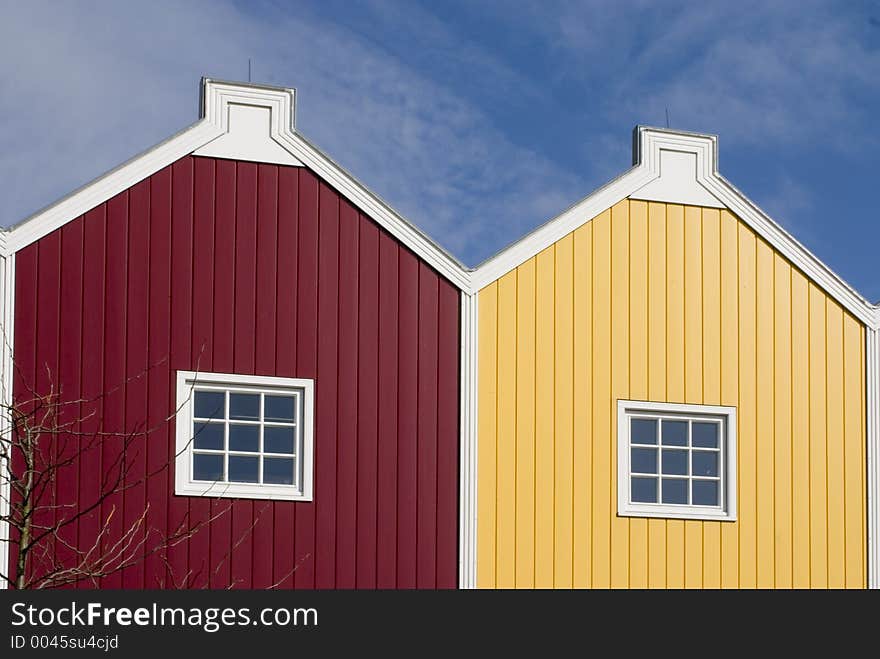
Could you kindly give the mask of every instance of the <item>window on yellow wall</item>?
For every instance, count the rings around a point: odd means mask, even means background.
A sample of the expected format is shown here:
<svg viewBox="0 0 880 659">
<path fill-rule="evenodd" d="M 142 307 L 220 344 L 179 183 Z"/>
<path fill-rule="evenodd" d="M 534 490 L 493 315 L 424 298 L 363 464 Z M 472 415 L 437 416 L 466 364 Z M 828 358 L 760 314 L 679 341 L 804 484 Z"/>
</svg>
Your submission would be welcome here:
<svg viewBox="0 0 880 659">
<path fill-rule="evenodd" d="M 642 401 L 618 400 L 618 515 L 627 516 L 734 521 L 736 516 L 736 407 L 677 404 Z"/>
</svg>

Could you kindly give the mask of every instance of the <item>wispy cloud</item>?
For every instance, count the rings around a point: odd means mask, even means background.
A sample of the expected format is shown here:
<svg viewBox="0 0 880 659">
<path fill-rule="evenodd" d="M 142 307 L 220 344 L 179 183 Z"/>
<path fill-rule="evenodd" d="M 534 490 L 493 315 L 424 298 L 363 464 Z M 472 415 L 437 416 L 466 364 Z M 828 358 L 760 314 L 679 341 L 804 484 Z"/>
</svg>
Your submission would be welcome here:
<svg viewBox="0 0 880 659">
<path fill-rule="evenodd" d="M 629 131 L 635 123 L 662 124 L 668 107 L 673 127 L 720 133 L 723 163 L 760 160 L 763 184 L 757 186 L 760 202 L 797 232 L 812 222 L 806 203 L 820 205 L 786 163 L 768 158 L 782 150 L 795 159 L 822 143 L 844 154 L 877 140 L 871 104 L 862 101 L 880 95 L 880 29 L 870 26 L 868 9 L 825 2 L 782 3 L 662 2 L 519 2 L 512 12 L 509 3 L 333 3 L 289 5 L 283 2 L 192 1 L 157 0 L 151 3 L 7 3 L 0 29 L 0 161 L 0 224 L 11 224 L 195 120 L 196 82 L 201 75 L 241 80 L 246 77 L 248 56 L 254 59 L 255 80 L 299 87 L 299 129 L 380 195 L 468 263 L 475 263 L 549 218 L 629 166 Z M 749 191 L 749 169 L 730 177 Z"/>
<path fill-rule="evenodd" d="M 845 150 L 853 145 L 846 131 L 828 131 L 841 122 L 864 124 L 873 121 L 872 112 L 857 100 L 878 91 L 880 63 L 880 30 L 872 26 L 870 6 L 851 4 L 843 12 L 840 3 L 809 0 L 797 3 L 748 0 L 736 3 L 710 1 L 697 3 L 678 0 L 660 3 L 637 0 L 630 2 L 562 2 L 549 13 L 544 2 L 525 3 L 522 11 L 508 14 L 508 20 L 518 21 L 522 28 L 540 32 L 557 57 L 559 78 L 566 83 L 601 84 L 605 116 L 642 115 L 660 121 L 668 107 L 675 126 L 723 134 L 727 144 L 781 144 L 789 148 L 810 146 L 817 137 Z"/>
<path fill-rule="evenodd" d="M 499 236 L 512 238 L 572 201 L 581 187 L 577 178 L 540 154 L 512 143 L 493 123 L 489 116 L 450 89 L 421 74 L 355 32 L 315 17 L 251 15 L 227 3 L 187 4 L 157 2 L 146 5 L 95 4 L 85 13 L 80 5 L 15 5 L 0 39 L 0 56 L 16 65 L 0 75 L 3 149 L 0 155 L 0 179 L 4 188 L 2 223 L 10 224 L 193 121 L 197 79 L 204 74 L 241 80 L 249 56 L 254 58 L 259 81 L 296 85 L 300 90 L 300 130 L 457 255 L 476 259 L 497 247 Z M 435 41 L 448 48 L 448 36 L 440 32 Z M 503 73 L 503 67 L 484 62 L 483 66 Z"/>
</svg>

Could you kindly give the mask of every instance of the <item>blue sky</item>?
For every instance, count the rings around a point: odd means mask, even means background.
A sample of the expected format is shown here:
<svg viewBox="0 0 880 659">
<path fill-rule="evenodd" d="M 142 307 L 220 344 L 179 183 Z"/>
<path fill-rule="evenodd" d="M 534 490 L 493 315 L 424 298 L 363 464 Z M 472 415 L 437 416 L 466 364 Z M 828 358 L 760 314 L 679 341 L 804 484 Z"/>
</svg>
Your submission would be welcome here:
<svg viewBox="0 0 880 659">
<path fill-rule="evenodd" d="M 719 135 L 720 172 L 870 300 L 880 300 L 880 217 L 875 199 L 880 167 L 880 0 L 857 2 L 629 2 L 465 1 L 423 2 L 277 1 L 25 2 L 0 0 L 0 196 L 0 225 L 12 224 L 196 120 L 199 77 L 245 80 L 250 56 L 254 81 L 297 87 L 299 131 L 467 264 L 474 265 L 630 167 L 631 131 L 635 124 L 665 125 L 667 108 L 671 127 Z"/>
</svg>

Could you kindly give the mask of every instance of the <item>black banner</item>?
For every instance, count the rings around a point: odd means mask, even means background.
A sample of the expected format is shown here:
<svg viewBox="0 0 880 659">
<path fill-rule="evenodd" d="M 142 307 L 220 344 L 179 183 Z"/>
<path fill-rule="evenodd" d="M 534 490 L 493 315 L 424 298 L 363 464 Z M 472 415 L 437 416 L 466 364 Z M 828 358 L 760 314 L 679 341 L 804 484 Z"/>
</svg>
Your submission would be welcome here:
<svg viewBox="0 0 880 659">
<path fill-rule="evenodd" d="M 806 633 L 813 643 L 824 631 L 838 633 L 843 629 L 868 631 L 873 593 L 740 592 L 594 591 L 94 591 L 59 590 L 55 591 L 0 591 L 2 630 L 0 657 L 7 658 L 36 653 L 59 655 L 108 654 L 119 657 L 164 652 L 176 656 L 184 649 L 223 653 L 261 649 L 293 651 L 320 650 L 383 649 L 433 655 L 439 651 L 460 653 L 478 645 L 502 649 L 546 651 L 563 648 L 589 652 L 612 642 L 629 652 L 637 647 L 702 647 L 703 642 L 729 647 L 760 637 L 796 639 Z"/>
</svg>

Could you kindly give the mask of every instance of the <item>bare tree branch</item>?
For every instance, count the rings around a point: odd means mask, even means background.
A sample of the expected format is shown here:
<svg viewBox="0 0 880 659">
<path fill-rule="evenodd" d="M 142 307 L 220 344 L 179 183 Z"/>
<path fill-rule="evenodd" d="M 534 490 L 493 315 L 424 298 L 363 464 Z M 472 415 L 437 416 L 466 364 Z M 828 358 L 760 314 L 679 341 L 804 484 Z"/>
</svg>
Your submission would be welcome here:
<svg viewBox="0 0 880 659">
<path fill-rule="evenodd" d="M 16 363 L 18 399 L 0 404 L 5 427 L 0 435 L 0 482 L 8 486 L 9 494 L 0 498 L 0 521 L 8 525 L 10 550 L 15 559 L 7 566 L 0 566 L 0 580 L 17 589 L 66 587 L 84 581 L 97 588 L 102 579 L 142 563 L 148 556 L 156 556 L 166 569 L 168 581 L 156 574 L 159 587 L 189 588 L 201 580 L 213 582 L 234 551 L 248 538 L 261 517 L 264 507 L 226 553 L 207 573 L 188 566 L 185 574 L 177 575 L 167 552 L 231 511 L 230 503 L 204 519 L 192 520 L 188 512 L 171 529 L 149 527 L 150 502 L 133 519 L 121 525 L 116 499 L 126 491 L 140 486 L 169 469 L 180 455 L 180 450 L 150 468 L 138 461 L 153 434 L 166 431 L 181 408 L 150 425 L 144 420 L 131 424 L 124 433 L 107 428 L 98 411 L 100 402 L 106 412 L 107 397 L 132 383 L 146 378 L 150 371 L 168 361 L 163 357 L 141 372 L 94 396 L 65 399 L 48 365 L 43 364 L 45 387 L 30 384 Z M 80 489 L 74 501 L 59 501 L 58 484 L 90 454 L 101 455 L 101 474 L 92 474 L 96 489 L 87 498 Z M 99 530 L 83 544 L 74 539 L 80 520 L 99 514 Z M 271 587 L 278 587 L 300 564 Z M 192 387 L 182 405 L 187 405 L 192 394 Z M 207 483 L 206 492 L 214 486 Z"/>
</svg>

